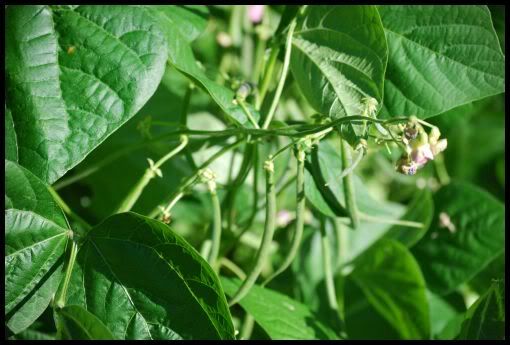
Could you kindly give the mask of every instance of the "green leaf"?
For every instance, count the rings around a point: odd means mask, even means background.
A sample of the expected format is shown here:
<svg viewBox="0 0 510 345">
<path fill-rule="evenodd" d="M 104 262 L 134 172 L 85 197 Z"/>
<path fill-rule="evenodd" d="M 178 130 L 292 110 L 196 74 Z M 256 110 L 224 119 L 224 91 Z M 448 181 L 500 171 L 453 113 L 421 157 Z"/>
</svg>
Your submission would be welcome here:
<svg viewBox="0 0 510 345">
<path fill-rule="evenodd" d="M 235 92 L 213 81 L 207 76 L 203 67 L 199 65 L 194 56 L 191 47 L 178 30 L 178 28 L 164 13 L 153 7 L 148 7 L 155 20 L 157 20 L 161 29 L 165 34 L 168 46 L 168 60 L 178 71 L 182 73 L 197 85 L 204 89 L 225 113 L 232 120 L 246 127 L 253 127 L 248 118 L 240 106 L 233 103 L 235 96 Z M 249 110 L 255 120 L 258 121 L 260 115 L 251 104 L 246 104 Z"/>
<path fill-rule="evenodd" d="M 398 225 L 392 226 L 384 236 L 387 238 L 392 238 L 402 243 L 408 247 L 411 247 L 415 244 L 425 235 L 431 223 L 434 212 L 434 205 L 431 192 L 427 189 L 418 190 L 408 205 L 405 215 L 401 217 L 401 220 L 417 222 L 424 224 L 421 228 L 415 228 Z"/>
<path fill-rule="evenodd" d="M 57 326 L 59 329 L 59 338 L 63 340 L 114 340 L 113 336 L 106 326 L 95 316 L 80 306 L 74 305 L 70 305 L 56 311 L 57 319 Z"/>
<path fill-rule="evenodd" d="M 464 340 L 487 340 L 494 339 L 501 340 L 505 339 L 505 287 L 504 280 L 493 282 L 490 289 L 473 304 L 467 311 L 465 320 L 462 325 L 461 333 L 458 338 Z"/>
<path fill-rule="evenodd" d="M 424 280 L 418 264 L 405 246 L 396 241 L 384 239 L 379 241 L 361 256 L 356 261 L 354 270 L 346 279 L 345 313 L 347 333 L 354 339 L 398 338 L 403 339 L 428 339 L 430 335 L 429 311 Z M 387 322 L 391 329 L 382 330 L 371 326 L 378 324 L 369 321 L 376 319 L 381 319 Z M 354 299 L 350 296 L 356 288 L 361 290 L 362 294 L 357 294 L 358 299 Z M 366 331 L 369 324 L 371 331 Z"/>
<path fill-rule="evenodd" d="M 231 318 L 225 297 L 217 277 L 205 260 L 182 238 L 176 234 L 165 224 L 133 213 L 125 213 L 112 216 L 91 230 L 86 241 L 79 250 L 68 293 L 69 297 L 68 303 L 82 306 L 101 320 L 117 339 L 234 339 L 234 331 Z"/>
<path fill-rule="evenodd" d="M 389 56 L 385 83 L 383 112 L 385 116 L 403 116 L 415 115 L 421 118 L 426 118 L 439 114 L 457 106 L 492 95 L 504 92 L 504 58 L 487 7 L 470 5 L 464 6 L 455 5 L 427 6 L 385 6 L 378 7 L 388 42 Z"/>
<path fill-rule="evenodd" d="M 136 113 L 153 94 L 161 79 L 164 69 L 167 53 L 164 37 L 144 8 L 129 6 L 99 6 L 55 7 L 51 9 L 47 6 L 9 6 L 6 10 L 6 89 L 7 105 L 11 110 L 17 140 L 19 163 L 44 181 L 52 183 L 77 164 L 98 145 Z"/>
<path fill-rule="evenodd" d="M 206 28 L 208 19 L 209 11 L 207 7 L 203 5 L 159 5 L 155 6 L 149 6 L 156 9 L 165 15 L 169 25 L 175 26 L 181 35 L 190 43 L 196 39 Z"/>
<path fill-rule="evenodd" d="M 6 323 L 13 333 L 18 333 L 26 328 L 31 324 L 43 313 L 57 289 L 61 278 L 62 260 L 69 234 L 67 223 L 63 214 L 42 182 L 30 172 L 17 164 L 9 161 L 5 161 L 5 263 L 5 303 Z"/>
<path fill-rule="evenodd" d="M 459 332 L 462 321 L 464 317 L 464 313 L 457 310 L 449 303 L 441 297 L 427 290 L 427 295 L 430 313 L 430 319 L 432 338 L 435 339 L 441 339 L 450 340 L 455 338 Z"/>
<path fill-rule="evenodd" d="M 5 106 L 5 158 L 13 162 L 18 162 L 18 151 L 16 135 L 11 111 Z"/>
<path fill-rule="evenodd" d="M 317 317 L 304 305 L 292 299 L 285 295 L 269 289 L 254 285 L 246 297 L 242 299 L 239 303 L 256 321 L 272 339 L 338 339 L 333 330 L 330 329 L 317 320 Z M 221 282 L 228 296 L 233 296 L 243 281 L 238 279 L 221 277 Z"/>
<path fill-rule="evenodd" d="M 308 6 L 304 21 L 297 29 L 292 42 L 293 46 L 291 54 L 291 71 L 304 96 L 313 108 L 320 113 L 334 118 L 361 113 L 361 100 L 365 97 L 374 97 L 380 104 L 382 100 L 384 75 L 388 56 L 386 42 L 383 29 L 379 15 L 375 6 L 356 6 Z"/>
<path fill-rule="evenodd" d="M 419 262 L 429 288 L 432 292 L 442 295 L 449 293 L 459 286 L 473 277 L 504 251 L 505 234 L 504 227 L 505 214 L 503 205 L 493 197 L 484 191 L 470 184 L 455 182 L 440 189 L 434 196 L 435 214 L 428 234 L 419 241 L 413 248 L 413 253 Z M 440 214 L 444 213 L 443 218 L 447 218 L 441 225 Z"/>
</svg>

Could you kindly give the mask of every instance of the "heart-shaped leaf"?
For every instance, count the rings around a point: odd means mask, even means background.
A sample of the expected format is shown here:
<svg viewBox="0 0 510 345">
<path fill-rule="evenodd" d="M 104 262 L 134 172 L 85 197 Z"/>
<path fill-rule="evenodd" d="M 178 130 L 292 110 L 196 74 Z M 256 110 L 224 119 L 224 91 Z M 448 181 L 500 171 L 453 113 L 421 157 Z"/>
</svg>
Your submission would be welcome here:
<svg viewBox="0 0 510 345">
<path fill-rule="evenodd" d="M 387 48 L 382 25 L 377 10 L 374 6 L 356 6 L 308 6 L 304 20 L 297 29 L 292 40 L 291 71 L 304 96 L 313 108 L 320 113 L 335 118 L 348 115 L 361 114 L 361 107 L 362 99 L 366 97 L 375 98 L 380 104 L 382 100 L 384 75 L 387 61 Z"/>
<path fill-rule="evenodd" d="M 70 232 L 65 217 L 42 181 L 27 170 L 13 162 L 5 161 L 5 256 L 5 303 L 6 322 L 11 331 L 17 333 L 27 328 L 31 324 L 43 313 L 57 289 L 62 275 L 62 258 Z"/>
<path fill-rule="evenodd" d="M 413 253 L 419 262 L 428 286 L 431 291 L 441 295 L 449 293 L 460 285 L 473 277 L 504 251 L 505 233 L 504 225 L 505 219 L 504 207 L 499 201 L 484 191 L 468 183 L 454 182 L 440 189 L 434 196 L 435 214 L 428 234 L 419 241 L 413 248 Z"/>
<path fill-rule="evenodd" d="M 373 339 L 389 338 L 412 339 L 428 339 L 430 335 L 430 328 L 429 311 L 424 280 L 417 262 L 405 246 L 394 240 L 383 239 L 379 241 L 356 260 L 356 267 L 347 278 L 345 289 L 345 313 L 347 332 L 352 339 L 365 339 L 369 337 Z M 368 324 L 375 326 L 368 333 L 366 328 Z M 380 327 L 385 321 L 389 327 Z"/>
<path fill-rule="evenodd" d="M 114 340 L 113 336 L 106 326 L 95 316 L 80 306 L 74 305 L 70 305 L 56 311 L 57 326 L 59 330 L 58 338 L 65 340 Z"/>
<path fill-rule="evenodd" d="M 267 333 L 271 339 L 339 339 L 334 331 L 323 325 L 311 311 L 304 305 L 292 299 L 285 295 L 269 289 L 254 285 L 246 297 L 243 298 L 239 303 L 255 320 Z M 231 296 L 236 293 L 242 282 L 240 279 L 222 277 L 221 282 L 227 294 Z"/>
<path fill-rule="evenodd" d="M 125 213 L 112 216 L 91 230 L 77 257 L 70 283 L 68 304 L 80 305 L 99 318 L 110 330 L 116 339 L 234 339 L 234 329 L 224 294 L 218 279 L 208 264 L 193 247 L 163 223 L 132 213 Z"/>
<path fill-rule="evenodd" d="M 469 102 L 492 95 L 504 92 L 504 72 L 505 61 L 491 19 L 490 13 L 486 6 L 431 5 L 421 6 L 385 6 L 378 7 L 384 27 L 388 44 L 389 55 L 385 81 L 383 114 L 387 116 L 403 116 L 416 115 L 422 118 L 430 117 Z"/>
<path fill-rule="evenodd" d="M 81 161 L 91 151 L 136 113 L 153 94 L 163 75 L 167 54 L 165 39 L 152 18 L 143 7 L 123 6 L 55 6 L 11 6 L 6 8 L 6 89 L 7 105 L 11 111 L 16 137 L 19 163 L 44 181 L 52 183 Z"/>
</svg>

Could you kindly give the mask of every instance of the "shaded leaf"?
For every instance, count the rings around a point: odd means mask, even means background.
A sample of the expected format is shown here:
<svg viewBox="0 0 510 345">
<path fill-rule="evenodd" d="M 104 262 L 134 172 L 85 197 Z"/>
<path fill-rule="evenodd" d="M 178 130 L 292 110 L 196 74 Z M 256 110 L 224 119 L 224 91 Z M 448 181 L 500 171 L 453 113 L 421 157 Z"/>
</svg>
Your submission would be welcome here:
<svg viewBox="0 0 510 345">
<path fill-rule="evenodd" d="M 273 340 L 276 339 L 338 339 L 333 330 L 323 325 L 311 311 L 304 305 L 292 299 L 285 295 L 269 289 L 254 285 L 246 297 L 242 299 L 239 303 L 255 320 Z M 233 296 L 242 283 L 240 279 L 221 277 L 221 282 L 228 296 Z"/>
<path fill-rule="evenodd" d="M 309 6 L 306 11 L 304 20 L 296 30 L 292 43 L 291 61 L 290 65 L 292 73 L 303 94 L 312 107 L 320 113 L 334 118 L 361 113 L 361 100 L 365 97 L 375 98 L 380 104 L 382 100 L 384 75 L 388 56 L 386 42 L 382 25 L 377 9 L 373 6 Z"/>
<path fill-rule="evenodd" d="M 430 335 L 430 328 L 429 311 L 424 280 L 417 262 L 403 245 L 393 240 L 384 239 L 379 241 L 356 260 L 355 269 L 346 279 L 345 313 L 347 332 L 353 339 L 378 339 L 383 338 L 396 339 L 428 339 Z M 366 324 L 376 324 L 367 320 L 386 320 L 391 329 L 372 328 L 367 333 Z M 351 295 L 355 289 L 362 292 L 354 299 Z"/>
<path fill-rule="evenodd" d="M 18 333 L 26 328 L 31 324 L 43 313 L 57 289 L 61 278 L 62 260 L 69 234 L 68 226 L 63 214 L 42 182 L 30 172 L 13 162 L 5 161 L 5 260 L 5 303 L 6 323 L 13 333 Z"/>
<path fill-rule="evenodd" d="M 132 213 L 124 213 L 112 216 L 91 230 L 86 241 L 80 249 L 70 283 L 68 304 L 80 305 L 99 318 L 110 330 L 116 339 L 233 339 L 234 331 L 226 300 L 217 277 L 204 259 L 183 239 L 163 223 Z"/>
<path fill-rule="evenodd" d="M 442 295 L 449 293 L 460 285 L 473 277 L 504 251 L 504 221 L 505 217 L 503 205 L 493 197 L 484 191 L 468 183 L 454 182 L 440 189 L 434 196 L 435 212 L 431 227 L 427 235 L 420 240 L 413 248 L 413 253 L 419 262 L 428 286 L 432 292 Z"/>
<path fill-rule="evenodd" d="M 59 329 L 59 338 L 63 340 L 114 340 L 113 336 L 106 326 L 95 316 L 81 307 L 76 305 L 70 305 L 56 311 L 57 319 L 57 326 Z"/>
<path fill-rule="evenodd" d="M 487 292 L 478 299 L 467 311 L 465 320 L 462 325 L 462 329 L 458 339 L 467 340 L 495 340 L 493 339 L 501 340 L 505 339 L 505 297 L 504 280 L 494 282 Z"/>
<path fill-rule="evenodd" d="M 144 8 L 129 6 L 82 6 L 70 7 L 58 6 L 51 9 L 47 6 L 9 6 L 6 10 L 6 91 L 7 105 L 11 110 L 17 141 L 19 162 L 44 181 L 52 183 L 78 163 L 107 137 L 132 117 L 153 94 L 163 74 L 167 53 L 164 37 Z"/>
<path fill-rule="evenodd" d="M 504 58 L 493 27 L 490 14 L 486 6 L 460 5 L 390 6 L 385 5 L 378 7 L 386 35 L 389 53 L 385 84 L 383 115 L 388 116 L 404 116 L 415 115 L 421 118 L 431 117 L 463 104 L 492 95 L 504 92 Z"/>
</svg>

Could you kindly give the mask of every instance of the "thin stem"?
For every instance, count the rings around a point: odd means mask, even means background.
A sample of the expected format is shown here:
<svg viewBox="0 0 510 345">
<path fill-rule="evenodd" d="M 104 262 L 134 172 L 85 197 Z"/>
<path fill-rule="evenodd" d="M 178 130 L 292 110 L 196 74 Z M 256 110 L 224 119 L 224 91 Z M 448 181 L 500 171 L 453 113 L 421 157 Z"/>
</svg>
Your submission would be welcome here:
<svg viewBox="0 0 510 345">
<path fill-rule="evenodd" d="M 186 91 L 183 101 L 183 103 L 179 121 L 182 126 L 187 126 L 187 119 L 191 98 L 192 93 L 195 87 L 194 84 L 190 83 Z M 195 162 L 188 147 L 187 147 L 183 151 L 186 159 L 193 169 L 196 169 L 197 167 Z"/>
<path fill-rule="evenodd" d="M 242 280 L 246 279 L 246 275 L 242 269 L 233 262 L 228 259 L 229 258 L 223 257 L 219 259 L 220 268 L 222 266 L 227 268 L 232 272 L 239 278 Z"/>
<path fill-rule="evenodd" d="M 240 340 L 247 340 L 250 338 L 253 331 L 255 320 L 253 316 L 247 312 L 246 312 L 241 331 L 239 337 Z"/>
<path fill-rule="evenodd" d="M 64 308 L 66 301 L 66 296 L 72 272 L 77 254 L 78 251 L 77 244 L 74 240 L 71 239 L 71 250 L 69 260 L 67 264 L 64 281 L 63 285 L 58 298 L 56 300 L 56 304 L 58 308 Z"/>
<path fill-rule="evenodd" d="M 257 253 L 254 266 L 238 290 L 229 302 L 230 307 L 237 303 L 248 294 L 261 272 L 264 264 L 269 254 L 275 228 L 276 210 L 276 199 L 274 181 L 274 165 L 272 161 L 269 160 L 265 162 L 266 178 L 266 218 L 263 236 L 259 249 Z"/>
<path fill-rule="evenodd" d="M 343 170 L 339 177 L 335 178 L 333 178 L 324 185 L 327 186 L 335 180 L 340 180 L 344 178 L 346 176 L 353 172 L 353 171 L 361 161 L 364 155 L 364 151 L 363 147 L 361 147 L 355 151 L 358 151 L 358 154 L 355 159 L 349 167 Z"/>
<path fill-rule="evenodd" d="M 259 34 L 256 39 L 255 60 L 255 65 L 253 70 L 252 79 L 251 77 L 252 82 L 257 83 L 259 82 L 260 75 L 263 68 L 264 62 L 264 56 L 266 45 L 266 40 L 262 37 L 264 36 Z"/>
<path fill-rule="evenodd" d="M 88 230 L 92 228 L 89 224 L 72 210 L 65 202 L 55 190 L 50 186 L 48 186 L 48 190 L 53 197 L 65 213 L 71 218 L 84 227 L 85 230 Z"/>
<path fill-rule="evenodd" d="M 349 213 L 349 216 L 351 220 L 353 229 L 357 229 L 359 226 L 359 220 L 358 211 L 356 203 L 355 191 L 354 182 L 352 175 L 346 175 L 343 185 L 344 191 L 346 208 Z M 341 148 L 342 166 L 347 167 L 351 160 L 351 149 L 348 143 L 345 140 L 341 139 Z"/>
<path fill-rule="evenodd" d="M 398 220 L 383 218 L 378 217 L 369 215 L 362 212 L 359 212 L 359 218 L 366 221 L 378 223 L 383 223 L 397 225 L 408 227 L 417 228 L 421 228 L 423 227 L 423 223 L 402 220 Z"/>
<path fill-rule="evenodd" d="M 210 192 L 213 209 L 213 221 L 211 241 L 212 241 L 212 245 L 208 261 L 213 268 L 216 267 L 216 263 L 218 256 L 220 246 L 221 238 L 221 214 L 220 203 L 215 189 L 211 189 Z"/>
<path fill-rule="evenodd" d="M 185 179 L 181 185 L 178 189 L 170 199 L 170 203 L 169 206 L 175 204 L 177 198 L 178 195 L 185 192 L 186 189 L 197 179 L 199 171 L 205 168 L 221 156 L 227 152 L 241 145 L 244 141 L 244 139 L 240 139 L 240 140 L 225 146 L 213 155 L 201 165 L 197 171 L 192 175 Z M 161 209 L 157 206 L 149 213 L 148 217 L 153 218 L 157 216 L 161 213 Z"/>
<path fill-rule="evenodd" d="M 435 159 L 433 160 L 437 175 L 439 181 L 441 185 L 445 185 L 449 183 L 450 182 L 450 178 L 445 165 L 444 162 L 444 158 L 443 154 L 438 154 L 440 155 L 436 155 Z"/>
<path fill-rule="evenodd" d="M 325 220 L 322 216 L 320 223 L 321 237 L 321 249 L 324 271 L 327 293 L 328 301 L 330 308 L 337 312 L 338 308 L 338 305 L 336 297 L 336 293 L 334 283 L 334 278 L 332 266 L 331 261 L 329 238 L 327 234 Z"/>
<path fill-rule="evenodd" d="M 188 143 L 188 136 L 182 136 L 180 145 L 179 145 L 160 159 L 154 165 L 147 168 L 145 172 L 129 193 L 121 203 L 115 213 L 127 212 L 132 208 L 142 193 L 145 187 L 147 186 L 151 179 L 155 177 L 158 173 L 159 167 L 172 157 L 181 151 Z"/>
<path fill-rule="evenodd" d="M 256 103 L 256 110 L 259 111 L 265 98 L 269 85 L 271 78 L 272 78 L 275 65 L 280 48 L 277 42 L 271 46 L 271 51 L 270 55 L 261 85 L 259 92 L 259 96 Z"/>
<path fill-rule="evenodd" d="M 290 62 L 291 49 L 292 39 L 293 34 L 296 24 L 296 19 L 292 19 L 294 20 L 291 22 L 287 36 L 284 61 L 282 70 L 280 78 L 273 100 L 269 111 L 262 127 L 264 129 L 268 128 L 270 123 L 271 122 L 275 112 L 281 96 L 287 75 Z"/>
<path fill-rule="evenodd" d="M 258 129 L 260 128 L 258 124 L 253 117 L 251 113 L 247 107 L 245 102 L 243 101 L 245 100 L 237 99 L 238 104 L 239 104 L 250 121 L 254 127 L 254 128 Z"/>
<path fill-rule="evenodd" d="M 291 242 L 291 247 L 287 256 L 281 266 L 269 277 L 262 283 L 262 287 L 266 285 L 277 276 L 286 270 L 290 266 L 296 255 L 300 246 L 303 233 L 305 208 L 304 185 L 304 170 L 305 154 L 303 150 L 299 150 L 297 159 L 296 190 L 296 199 L 297 203 L 296 208 L 296 219 L 294 235 Z"/>
</svg>

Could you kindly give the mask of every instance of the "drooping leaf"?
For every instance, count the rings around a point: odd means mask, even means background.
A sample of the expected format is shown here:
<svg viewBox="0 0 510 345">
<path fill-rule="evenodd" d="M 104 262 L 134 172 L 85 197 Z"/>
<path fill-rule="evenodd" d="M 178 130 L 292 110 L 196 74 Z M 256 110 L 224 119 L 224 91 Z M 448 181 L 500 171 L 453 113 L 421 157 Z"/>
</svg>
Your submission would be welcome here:
<svg viewBox="0 0 510 345">
<path fill-rule="evenodd" d="M 285 295 L 269 289 L 254 285 L 246 297 L 243 298 L 239 303 L 255 320 L 273 340 L 292 339 L 339 339 L 334 331 L 323 325 L 311 311 L 304 305 L 292 299 Z M 231 278 L 221 277 L 221 282 L 228 296 L 233 296 L 243 281 L 236 278 Z"/>
<path fill-rule="evenodd" d="M 428 234 L 421 239 L 413 248 L 413 253 L 419 262 L 429 289 L 433 292 L 442 295 L 450 292 L 473 277 L 504 251 L 504 240 L 505 236 L 504 225 L 505 215 L 503 205 L 493 197 L 479 188 L 467 183 L 454 182 L 440 189 L 434 196 L 435 213 Z"/>
<path fill-rule="evenodd" d="M 434 206 L 431 193 L 428 189 L 418 190 L 410 202 L 405 213 L 401 218 L 401 220 L 417 222 L 424 225 L 420 228 L 410 227 L 399 225 L 392 226 L 385 235 L 385 237 L 395 239 L 402 243 L 408 247 L 411 247 L 423 237 L 429 228 L 434 212 Z"/>
<path fill-rule="evenodd" d="M 347 278 L 345 289 L 345 314 L 347 332 L 352 339 L 388 339 L 428 339 L 430 335 L 430 322 L 425 283 L 418 264 L 405 246 L 394 240 L 383 239 L 379 241 L 356 260 L 355 269 Z M 376 327 L 380 321 L 385 321 L 389 327 Z M 367 325 L 374 325 L 368 332 Z M 379 320 L 373 323 L 369 320 Z"/>
<path fill-rule="evenodd" d="M 165 13 L 153 7 L 148 7 L 152 15 L 158 22 L 166 37 L 168 48 L 168 60 L 175 68 L 189 78 L 196 84 L 205 90 L 218 105 L 227 115 L 233 121 L 247 127 L 253 127 L 247 116 L 244 112 L 241 107 L 233 102 L 235 98 L 235 92 L 219 84 L 212 80 L 207 76 L 203 67 L 199 66 L 193 54 L 191 47 L 181 34 L 175 24 L 169 20 Z M 246 105 L 255 120 L 258 121 L 259 117 L 259 113 L 249 104 Z"/>
<path fill-rule="evenodd" d="M 360 105 L 363 98 L 370 97 L 374 98 L 381 104 L 383 93 L 383 83 L 387 60 L 387 48 L 382 25 L 377 9 L 373 6 L 308 6 L 304 20 L 297 28 L 294 35 L 290 66 L 293 75 L 303 94 L 312 107 L 320 113 L 334 118 L 361 113 Z"/>
<path fill-rule="evenodd" d="M 106 326 L 95 316 L 80 306 L 76 305 L 69 305 L 56 311 L 57 325 L 59 331 L 58 338 L 64 340 L 114 340 L 113 336 Z"/>
<path fill-rule="evenodd" d="M 468 310 L 458 339 L 465 340 L 501 340 L 505 339 L 505 288 L 504 280 L 499 281 L 495 281 L 487 292 L 478 299 Z"/>
<path fill-rule="evenodd" d="M 204 259 L 185 240 L 175 233 L 166 224 L 132 213 L 124 213 L 112 216 L 91 230 L 86 241 L 79 251 L 70 284 L 68 304 L 80 305 L 99 318 L 117 339 L 233 339 L 234 333 L 232 322 L 224 294 L 217 277 Z"/>
<path fill-rule="evenodd" d="M 167 53 L 164 37 L 151 17 L 144 8 L 128 6 L 58 6 L 51 8 L 47 6 L 11 6 L 6 8 L 6 89 L 7 105 L 11 111 L 17 140 L 19 163 L 44 181 L 52 183 L 78 163 L 105 139 L 134 115 L 153 94 L 163 74 Z"/>
<path fill-rule="evenodd" d="M 421 118 L 426 118 L 439 114 L 457 106 L 492 95 L 504 92 L 504 60 L 498 40 L 493 27 L 490 14 L 486 6 L 431 5 L 419 6 L 401 5 L 389 6 L 385 5 L 378 7 L 388 42 L 389 57 L 385 80 L 383 115 L 388 116 L 404 116 L 415 115 Z"/>
<path fill-rule="evenodd" d="M 27 170 L 13 162 L 5 161 L 5 272 L 5 305 L 6 323 L 13 333 L 18 333 L 26 328 L 31 324 L 43 313 L 57 289 L 62 275 L 62 258 L 70 232 L 63 214 L 42 181 Z"/>
<path fill-rule="evenodd" d="M 206 28 L 208 19 L 209 11 L 207 7 L 203 5 L 160 5 L 156 6 L 151 6 L 164 14 L 169 25 L 172 25 L 176 27 L 181 35 L 190 43 L 196 39 Z"/>
</svg>

